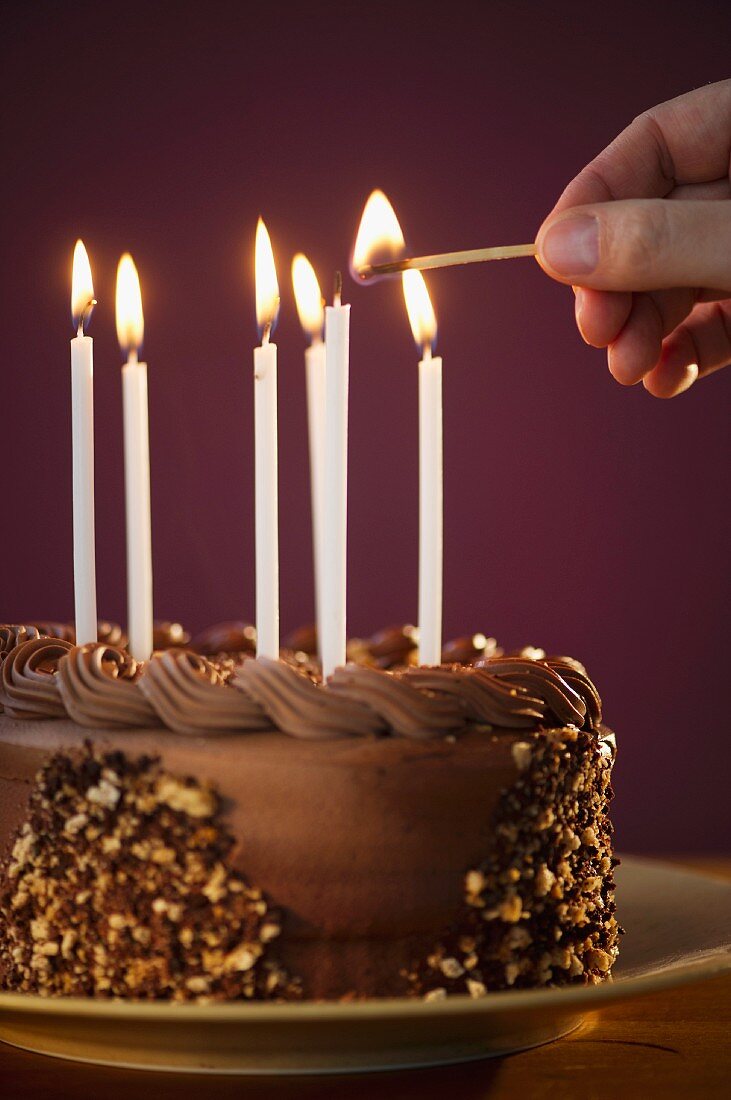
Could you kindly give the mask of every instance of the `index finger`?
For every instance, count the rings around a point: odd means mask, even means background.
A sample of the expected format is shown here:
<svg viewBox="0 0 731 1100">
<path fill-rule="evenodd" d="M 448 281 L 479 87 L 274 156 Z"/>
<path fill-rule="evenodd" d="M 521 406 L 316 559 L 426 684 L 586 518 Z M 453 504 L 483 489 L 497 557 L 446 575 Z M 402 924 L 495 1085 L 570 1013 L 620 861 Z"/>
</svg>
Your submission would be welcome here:
<svg viewBox="0 0 731 1100">
<path fill-rule="evenodd" d="M 696 90 L 652 108 L 640 115 L 567 186 L 550 216 L 570 207 L 619 199 L 665 197 L 676 187 L 688 184 L 707 183 L 729 177 L 729 160 L 731 153 L 731 80 L 725 80 Z"/>
</svg>

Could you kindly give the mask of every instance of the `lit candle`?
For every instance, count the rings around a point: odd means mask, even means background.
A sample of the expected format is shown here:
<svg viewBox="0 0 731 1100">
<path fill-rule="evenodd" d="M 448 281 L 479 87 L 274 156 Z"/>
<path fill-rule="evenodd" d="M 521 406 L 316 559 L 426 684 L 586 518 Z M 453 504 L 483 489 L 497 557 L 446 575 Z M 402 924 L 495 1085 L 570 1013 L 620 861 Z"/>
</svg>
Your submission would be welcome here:
<svg viewBox="0 0 731 1100">
<path fill-rule="evenodd" d="M 269 341 L 279 310 L 279 289 L 270 237 L 261 217 L 256 228 L 255 262 L 256 311 L 261 343 L 254 351 L 255 455 L 255 516 L 257 657 L 279 658 L 279 574 L 278 523 L 277 395 L 277 346 Z"/>
<path fill-rule="evenodd" d="M 346 662 L 346 576 L 347 554 L 347 472 L 348 438 L 349 338 L 350 305 L 341 305 L 340 278 L 338 274 L 334 303 L 325 310 L 326 379 L 325 424 L 325 457 L 324 550 L 321 657 L 324 680 Z"/>
<path fill-rule="evenodd" d="M 406 271 L 403 276 L 403 287 L 414 339 L 423 353 L 419 368 L 419 549 L 418 616 L 419 659 L 421 664 L 434 665 L 441 663 L 443 559 L 442 359 L 431 356 L 436 333 L 436 321 L 423 276 L 418 271 Z M 371 266 L 400 260 L 405 250 L 404 236 L 392 205 L 382 191 L 376 190 L 369 197 L 364 208 L 352 256 L 352 269 L 356 275 Z"/>
<path fill-rule="evenodd" d="M 423 352 L 419 367 L 419 553 L 418 620 L 419 661 L 423 665 L 438 665 L 441 661 L 442 633 L 443 535 L 443 440 L 442 417 L 442 358 L 431 355 L 437 329 L 435 315 L 424 278 L 418 270 L 403 272 L 403 288 L 409 320 L 416 344 Z"/>
<path fill-rule="evenodd" d="M 326 354 L 322 336 L 324 313 L 321 290 L 313 267 L 304 255 L 298 253 L 292 261 L 292 277 L 297 308 L 301 326 L 312 341 L 305 352 L 310 464 L 311 500 L 316 615 L 318 646 L 321 652 L 323 575 L 324 565 L 324 456 L 325 384 Z"/>
<path fill-rule="evenodd" d="M 116 290 L 116 324 L 118 341 L 128 360 L 122 370 L 127 559 L 128 649 L 136 660 L 148 660 L 153 650 L 153 611 L 148 403 L 147 364 L 138 361 L 138 353 L 143 341 L 144 325 L 140 286 L 137 270 L 131 256 L 125 253 L 118 264 Z"/>
<path fill-rule="evenodd" d="M 75 626 L 77 644 L 81 645 L 97 641 L 94 497 L 94 423 L 93 400 L 93 340 L 84 334 L 84 323 L 88 321 L 95 303 L 92 278 L 87 252 L 82 241 L 77 239 L 73 259 L 71 304 L 73 321 L 78 334 L 71 342 L 72 438 L 73 538 Z"/>
</svg>

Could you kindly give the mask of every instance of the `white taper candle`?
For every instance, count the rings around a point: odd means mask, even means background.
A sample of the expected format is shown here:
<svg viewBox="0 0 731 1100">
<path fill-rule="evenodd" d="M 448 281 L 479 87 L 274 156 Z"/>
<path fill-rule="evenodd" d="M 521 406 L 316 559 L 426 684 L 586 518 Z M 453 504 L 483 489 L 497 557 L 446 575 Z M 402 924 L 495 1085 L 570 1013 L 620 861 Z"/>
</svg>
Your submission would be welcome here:
<svg viewBox="0 0 731 1100">
<path fill-rule="evenodd" d="M 153 648 L 153 602 L 148 399 L 147 365 L 138 361 L 138 351 L 144 339 L 144 321 L 139 277 L 132 257 L 126 252 L 118 264 L 116 290 L 116 323 L 118 342 L 128 358 L 122 370 L 127 568 L 128 646 L 130 654 L 138 661 L 150 659 Z"/>
<path fill-rule="evenodd" d="M 147 660 L 153 651 L 153 606 L 148 400 L 147 365 L 131 359 L 122 367 L 127 553 L 128 618 L 129 651 L 136 660 Z"/>
<path fill-rule="evenodd" d="M 93 359 L 93 341 L 89 336 L 79 335 L 71 341 L 72 434 L 73 534 L 74 588 L 76 644 L 83 645 L 97 640 L 97 620 L 95 552 L 94 465 Z"/>
<path fill-rule="evenodd" d="M 321 652 L 322 597 L 324 586 L 324 500 L 325 495 L 324 478 L 325 464 L 324 460 L 325 438 L 324 434 L 326 387 L 326 353 L 324 344 L 320 339 L 305 350 L 305 361 L 308 417 L 313 545 L 316 620 L 317 624 L 318 648 Z"/>
<path fill-rule="evenodd" d="M 346 662 L 346 578 L 347 556 L 347 466 L 348 442 L 349 339 L 350 305 L 335 304 L 326 308 L 325 325 L 326 362 L 324 559 L 321 654 L 324 680 Z"/>
<path fill-rule="evenodd" d="M 279 310 L 279 288 L 271 241 L 263 220 L 259 217 L 255 240 L 255 287 L 257 323 L 262 337 L 261 346 L 254 349 L 255 477 L 255 536 L 257 657 L 279 659 L 279 556 L 278 533 L 278 437 L 277 414 L 277 346 L 269 341 Z"/>
<path fill-rule="evenodd" d="M 419 664 L 436 665 L 441 663 L 442 631 L 443 543 L 443 438 L 442 415 L 442 358 L 431 356 L 437 330 L 436 318 L 424 278 L 419 271 L 405 271 L 402 277 L 404 296 L 414 339 L 423 352 L 419 367 L 419 542 L 418 615 Z"/>
<path fill-rule="evenodd" d="M 305 363 L 309 440 L 314 582 L 318 653 L 322 659 L 324 568 L 324 474 L 326 375 L 326 353 L 322 338 L 324 318 L 323 300 L 317 276 L 311 263 L 304 254 L 298 253 L 292 260 L 292 280 L 296 304 L 301 326 L 312 342 L 305 352 Z"/>
<path fill-rule="evenodd" d="M 71 308 L 77 335 L 71 342 L 72 465 L 73 555 L 76 644 L 83 645 L 97 640 L 96 575 L 95 564 L 93 363 L 93 340 L 82 332 L 95 304 L 92 276 L 87 253 L 82 241 L 78 239 L 73 252 Z"/>
<path fill-rule="evenodd" d="M 419 365 L 419 576 L 418 593 L 419 663 L 423 665 L 436 665 L 441 662 L 442 634 L 443 521 L 442 357 L 432 357 L 425 348 L 425 354 Z"/>
<path fill-rule="evenodd" d="M 264 341 L 254 352 L 255 430 L 255 509 L 257 657 L 279 658 L 279 591 L 277 409 L 277 346 Z"/>
</svg>

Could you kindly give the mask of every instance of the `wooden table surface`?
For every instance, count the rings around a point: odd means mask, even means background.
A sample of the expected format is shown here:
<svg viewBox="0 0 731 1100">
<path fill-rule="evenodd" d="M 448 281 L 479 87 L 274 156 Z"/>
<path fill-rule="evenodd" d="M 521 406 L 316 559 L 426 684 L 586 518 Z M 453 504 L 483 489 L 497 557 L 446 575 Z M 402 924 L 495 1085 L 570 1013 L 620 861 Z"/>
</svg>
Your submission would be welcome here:
<svg viewBox="0 0 731 1100">
<path fill-rule="evenodd" d="M 0 1043 L 0 1096 L 9 1100 L 97 1100 L 123 1100 L 149 1094 L 157 1100 L 228 1100 L 240 1097 L 252 1100 L 439 1100 L 482 1100 L 487 1097 L 502 1100 L 645 1100 L 698 1097 L 702 1100 L 731 1096 L 731 974 L 689 986 L 630 1000 L 592 1015 L 572 1036 L 536 1049 L 499 1059 L 437 1069 L 343 1077 L 261 1079 L 150 1073 L 80 1065 L 18 1051 Z M 686 860 L 683 864 L 731 879 L 731 860 Z"/>
</svg>

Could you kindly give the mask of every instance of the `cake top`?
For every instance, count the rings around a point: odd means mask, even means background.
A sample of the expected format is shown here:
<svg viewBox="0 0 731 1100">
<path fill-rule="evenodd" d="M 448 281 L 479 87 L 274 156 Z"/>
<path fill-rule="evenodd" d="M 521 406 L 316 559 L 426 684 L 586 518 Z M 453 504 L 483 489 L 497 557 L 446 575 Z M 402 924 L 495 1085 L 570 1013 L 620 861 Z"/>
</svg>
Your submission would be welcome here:
<svg viewBox="0 0 731 1100">
<path fill-rule="evenodd" d="M 531 647 L 506 655 L 493 639 L 479 633 L 446 644 L 441 666 L 416 666 L 417 641 L 412 627 L 392 627 L 348 644 L 349 661 L 323 683 L 315 656 L 316 640 L 313 628 L 303 628 L 291 635 L 279 660 L 254 659 L 255 631 L 243 622 L 218 623 L 194 638 L 178 624 L 156 624 L 156 653 L 145 663 L 135 661 L 126 650 L 122 629 L 111 623 L 100 623 L 100 642 L 77 647 L 69 624 L 46 623 L 0 625 L 0 706 L 10 717 L 31 719 L 67 717 L 88 728 L 130 729 L 163 726 L 179 734 L 198 735 L 277 730 L 295 737 L 314 739 L 373 736 L 396 736 L 423 739 L 453 735 L 470 725 L 524 731 L 568 726 L 598 732 L 601 726 L 601 698 L 582 664 L 570 657 L 552 656 Z"/>
</svg>

